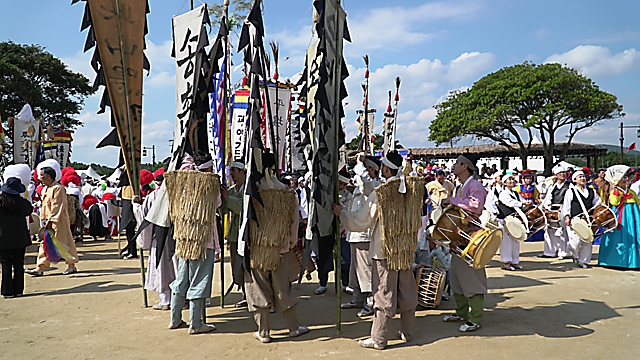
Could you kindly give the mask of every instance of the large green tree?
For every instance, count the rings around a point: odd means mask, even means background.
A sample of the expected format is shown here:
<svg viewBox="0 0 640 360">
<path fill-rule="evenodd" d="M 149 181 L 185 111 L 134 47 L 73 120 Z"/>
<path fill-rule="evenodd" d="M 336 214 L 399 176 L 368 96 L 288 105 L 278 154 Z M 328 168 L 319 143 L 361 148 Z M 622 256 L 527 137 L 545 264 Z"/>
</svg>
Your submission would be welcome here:
<svg viewBox="0 0 640 360">
<path fill-rule="evenodd" d="M 68 130 L 73 130 L 83 125 L 77 116 L 81 110 L 85 99 L 94 92 L 87 77 L 82 74 L 71 71 L 64 63 L 40 46 L 36 45 L 22 45 L 8 41 L 0 43 L 0 116 L 5 122 L 8 117 L 16 116 L 26 103 L 30 104 L 36 118 L 41 118 L 44 122 L 43 127 L 50 125 L 56 128 L 63 127 Z M 10 157 L 11 139 L 8 135 L 6 139 L 8 144 L 6 152 Z"/>
<path fill-rule="evenodd" d="M 252 0 L 232 0 L 229 2 L 228 21 L 227 20 L 229 31 L 234 31 L 241 28 L 244 20 L 252 6 L 253 2 Z M 224 5 L 214 3 L 210 5 L 210 11 L 211 20 L 214 26 L 218 26 L 222 17 L 225 13 L 225 9 Z"/>
<path fill-rule="evenodd" d="M 578 132 L 607 120 L 623 116 L 622 105 L 618 104 L 616 96 L 601 90 L 592 80 L 584 76 L 574 69 L 557 64 L 548 64 L 538 65 L 528 62 L 503 68 L 480 79 L 469 89 L 451 93 L 445 101 L 435 106 L 437 115 L 430 125 L 429 139 L 439 144 L 451 142 L 466 136 L 489 139 L 514 151 L 522 158 L 525 168 L 534 136 L 539 135 L 544 148 L 545 171 L 548 175 L 554 165 L 565 158 L 570 145 Z M 556 161 L 553 156 L 557 151 L 557 143 L 563 143 Z"/>
</svg>

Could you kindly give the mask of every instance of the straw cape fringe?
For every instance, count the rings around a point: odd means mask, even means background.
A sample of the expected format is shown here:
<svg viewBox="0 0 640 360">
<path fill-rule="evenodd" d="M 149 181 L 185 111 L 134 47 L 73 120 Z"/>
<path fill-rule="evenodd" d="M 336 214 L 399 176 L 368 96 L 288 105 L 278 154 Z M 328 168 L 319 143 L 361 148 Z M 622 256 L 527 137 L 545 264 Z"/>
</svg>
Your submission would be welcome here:
<svg viewBox="0 0 640 360">
<path fill-rule="evenodd" d="M 418 177 L 406 177 L 406 194 L 398 193 L 400 179 L 394 179 L 376 188 L 376 196 L 378 204 L 378 212 L 381 229 L 383 250 L 388 262 L 389 270 L 409 270 L 413 261 L 413 254 L 416 246 L 418 230 L 421 226 L 421 216 L 425 184 L 424 180 Z"/>
<path fill-rule="evenodd" d="M 261 206 L 257 201 L 253 200 L 254 209 L 255 209 L 258 222 L 250 221 L 250 254 L 251 266 L 259 270 L 266 271 L 273 271 L 277 269 L 280 262 L 280 252 L 289 240 L 290 236 L 291 215 L 295 209 L 296 201 L 294 191 L 287 189 L 280 190 L 274 189 L 272 190 L 260 190 L 261 197 L 265 206 Z"/>
<path fill-rule="evenodd" d="M 220 178 L 217 174 L 194 171 L 170 171 L 164 175 L 169 199 L 169 216 L 174 225 L 174 238 L 176 242 L 176 255 L 186 260 L 196 260 L 204 257 L 206 250 L 205 244 L 210 241 L 216 221 L 217 200 L 220 193 Z"/>
</svg>

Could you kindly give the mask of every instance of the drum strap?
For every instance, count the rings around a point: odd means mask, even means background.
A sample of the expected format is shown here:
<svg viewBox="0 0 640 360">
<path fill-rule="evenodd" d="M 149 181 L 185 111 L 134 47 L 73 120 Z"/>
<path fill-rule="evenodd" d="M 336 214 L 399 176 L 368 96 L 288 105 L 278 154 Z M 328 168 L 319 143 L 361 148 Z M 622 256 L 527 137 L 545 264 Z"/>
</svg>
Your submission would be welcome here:
<svg viewBox="0 0 640 360">
<path fill-rule="evenodd" d="M 519 216 L 520 216 L 524 223 L 526 229 L 529 230 L 530 228 L 528 223 L 528 219 L 526 215 L 522 210 L 521 208 L 515 207 L 514 209 Z"/>
<path fill-rule="evenodd" d="M 576 197 L 583 211 L 584 217 L 585 215 L 585 219 L 588 223 L 590 227 L 592 224 L 592 222 L 584 203 L 583 204 L 582 198 L 575 189 L 572 189 L 574 197 Z"/>
<path fill-rule="evenodd" d="M 471 247 L 482 239 L 483 239 L 485 234 L 489 232 L 490 232 L 490 230 L 485 228 L 486 229 L 481 230 L 482 232 L 483 233 L 478 236 L 474 236 L 462 252 L 460 257 L 464 259 L 468 252 L 470 251 Z"/>
</svg>

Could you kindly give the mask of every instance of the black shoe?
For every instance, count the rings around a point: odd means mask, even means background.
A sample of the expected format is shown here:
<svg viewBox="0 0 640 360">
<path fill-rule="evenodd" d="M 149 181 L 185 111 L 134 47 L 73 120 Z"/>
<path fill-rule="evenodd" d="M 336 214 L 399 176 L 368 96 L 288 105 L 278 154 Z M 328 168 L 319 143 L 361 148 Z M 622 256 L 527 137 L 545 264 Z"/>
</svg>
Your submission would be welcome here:
<svg viewBox="0 0 640 360">
<path fill-rule="evenodd" d="M 3 298 L 6 299 L 10 299 L 16 297 L 13 295 L 3 295 Z"/>
</svg>

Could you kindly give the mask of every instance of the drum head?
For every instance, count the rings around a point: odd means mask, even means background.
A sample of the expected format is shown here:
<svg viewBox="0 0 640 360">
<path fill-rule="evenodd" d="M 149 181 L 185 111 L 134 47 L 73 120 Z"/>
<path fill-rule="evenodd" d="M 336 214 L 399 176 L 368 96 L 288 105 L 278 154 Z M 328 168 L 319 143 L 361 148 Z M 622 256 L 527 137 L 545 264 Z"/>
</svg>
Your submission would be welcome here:
<svg viewBox="0 0 640 360">
<path fill-rule="evenodd" d="M 521 221 L 516 218 L 512 216 L 507 216 L 504 220 L 504 226 L 508 234 L 512 239 L 520 242 L 526 240 L 528 231 Z"/>
<path fill-rule="evenodd" d="M 476 269 L 481 269 L 485 267 L 491 260 L 498 250 L 500 246 L 502 239 L 503 234 L 502 231 L 498 229 L 491 232 L 479 245 L 476 251 L 474 258 L 473 267 Z"/>
<path fill-rule="evenodd" d="M 433 208 L 430 214 L 430 218 L 432 219 L 434 224 L 436 224 L 442 215 L 443 214 L 443 210 L 442 207 L 438 206 L 433 206 Z"/>
<path fill-rule="evenodd" d="M 588 223 L 584 219 L 580 218 L 573 218 L 571 222 L 571 228 L 581 240 L 585 242 L 592 243 L 594 239 L 593 231 L 591 229 Z"/>
</svg>

